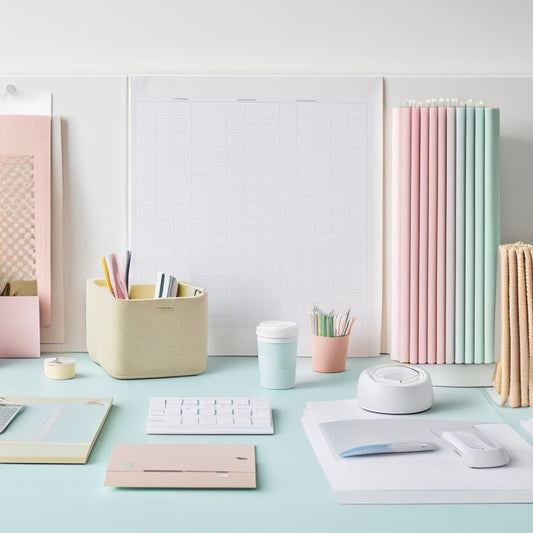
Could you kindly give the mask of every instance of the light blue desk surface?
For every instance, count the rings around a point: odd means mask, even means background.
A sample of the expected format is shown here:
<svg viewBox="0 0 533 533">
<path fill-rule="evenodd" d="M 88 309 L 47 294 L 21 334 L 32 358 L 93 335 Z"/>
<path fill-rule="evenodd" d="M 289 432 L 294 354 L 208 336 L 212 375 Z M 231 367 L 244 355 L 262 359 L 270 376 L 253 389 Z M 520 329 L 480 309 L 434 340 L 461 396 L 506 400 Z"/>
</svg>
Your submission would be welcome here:
<svg viewBox="0 0 533 533">
<path fill-rule="evenodd" d="M 27 465 L 0 464 L 0 530 L 8 532 L 118 532 L 177 531 L 181 533 L 226 532 L 379 532 L 427 531 L 438 532 L 480 531 L 485 532 L 528 531 L 533 519 L 533 504 L 467 505 L 340 505 L 307 439 L 298 414 L 307 401 L 355 398 L 357 378 L 363 368 L 381 363 L 386 359 L 349 359 L 346 372 L 338 374 L 320 374 L 312 372 L 310 359 L 304 358 L 298 360 L 297 385 L 293 390 L 268 391 L 260 388 L 256 357 L 210 357 L 205 373 L 198 376 L 147 380 L 114 380 L 84 354 L 76 354 L 76 378 L 68 381 L 54 381 L 43 378 L 43 358 L 31 360 L 0 359 L 0 395 L 83 396 L 114 396 L 114 405 L 86 465 Z M 127 489 L 104 487 L 106 466 L 114 443 L 164 443 L 243 443 L 256 445 L 258 489 L 252 490 L 219 490 Z M 275 434 L 269 436 L 148 436 L 145 432 L 149 399 L 159 395 L 211 396 L 269 396 L 272 402 Z M 476 389 L 435 388 L 436 403 L 430 414 L 452 418 L 455 412 L 472 419 L 491 407 Z M 533 416 L 533 409 L 496 408 L 508 423 L 519 429 L 519 420 Z"/>
</svg>

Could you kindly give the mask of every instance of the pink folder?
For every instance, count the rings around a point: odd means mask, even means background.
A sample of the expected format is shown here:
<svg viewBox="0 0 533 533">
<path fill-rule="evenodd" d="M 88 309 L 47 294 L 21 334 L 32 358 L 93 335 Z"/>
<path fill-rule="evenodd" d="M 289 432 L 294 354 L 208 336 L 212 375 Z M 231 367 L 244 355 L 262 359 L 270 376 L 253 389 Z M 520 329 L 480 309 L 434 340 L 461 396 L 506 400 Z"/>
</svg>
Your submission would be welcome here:
<svg viewBox="0 0 533 533">
<path fill-rule="evenodd" d="M 18 154 L 33 155 L 34 169 L 35 217 L 36 267 L 41 327 L 49 326 L 51 321 L 51 120 L 50 116 L 16 115 L 0 115 L 0 155 L 14 155 Z"/>
</svg>

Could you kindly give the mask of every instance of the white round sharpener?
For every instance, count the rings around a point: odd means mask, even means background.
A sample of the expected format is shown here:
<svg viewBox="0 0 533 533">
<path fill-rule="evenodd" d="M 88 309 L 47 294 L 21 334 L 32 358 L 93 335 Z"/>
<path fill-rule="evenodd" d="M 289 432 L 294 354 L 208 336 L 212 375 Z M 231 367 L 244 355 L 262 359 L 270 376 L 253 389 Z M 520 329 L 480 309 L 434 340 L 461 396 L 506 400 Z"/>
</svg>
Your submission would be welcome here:
<svg viewBox="0 0 533 533">
<path fill-rule="evenodd" d="M 434 399 L 433 390 L 431 379 L 425 371 L 414 366 L 399 364 L 385 364 L 365 369 L 360 375 L 357 388 L 357 399 L 360 407 L 369 411 L 386 414 L 408 414 L 424 411 L 432 407 Z"/>
</svg>

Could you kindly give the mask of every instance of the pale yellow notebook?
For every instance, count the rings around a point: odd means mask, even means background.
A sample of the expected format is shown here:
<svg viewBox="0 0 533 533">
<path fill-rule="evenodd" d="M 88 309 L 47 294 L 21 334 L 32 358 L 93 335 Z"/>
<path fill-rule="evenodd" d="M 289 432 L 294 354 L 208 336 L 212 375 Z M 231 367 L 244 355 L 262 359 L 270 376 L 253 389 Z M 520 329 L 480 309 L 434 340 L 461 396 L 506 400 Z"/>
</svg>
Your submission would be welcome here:
<svg viewBox="0 0 533 533">
<path fill-rule="evenodd" d="M 87 398 L 4 396 L 2 400 L 9 403 L 24 404 L 24 408 L 0 435 L 0 462 L 5 463 L 86 463 L 96 440 L 112 405 L 112 397 L 100 397 Z"/>
</svg>

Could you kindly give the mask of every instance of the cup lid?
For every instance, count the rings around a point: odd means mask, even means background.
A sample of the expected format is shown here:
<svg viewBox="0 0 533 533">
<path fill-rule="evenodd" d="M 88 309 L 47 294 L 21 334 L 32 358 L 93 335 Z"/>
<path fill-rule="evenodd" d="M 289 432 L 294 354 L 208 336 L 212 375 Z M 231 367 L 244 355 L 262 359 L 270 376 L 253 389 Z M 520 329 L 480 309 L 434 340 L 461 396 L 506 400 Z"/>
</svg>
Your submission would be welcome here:
<svg viewBox="0 0 533 533">
<path fill-rule="evenodd" d="M 286 338 L 298 336 L 298 326 L 294 323 L 285 321 L 273 320 L 261 322 L 256 329 L 256 333 L 258 336 L 270 338 Z"/>
</svg>

